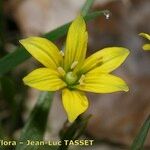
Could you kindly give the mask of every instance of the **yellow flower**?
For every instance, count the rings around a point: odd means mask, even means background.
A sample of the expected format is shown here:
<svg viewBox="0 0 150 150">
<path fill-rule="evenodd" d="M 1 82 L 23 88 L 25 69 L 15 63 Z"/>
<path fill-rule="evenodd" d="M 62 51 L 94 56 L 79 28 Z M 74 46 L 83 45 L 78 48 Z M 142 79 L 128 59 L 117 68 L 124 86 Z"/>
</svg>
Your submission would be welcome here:
<svg viewBox="0 0 150 150">
<path fill-rule="evenodd" d="M 140 33 L 139 35 L 145 38 L 150 41 L 150 35 L 145 33 Z M 144 50 L 150 50 L 150 43 L 148 44 L 144 44 L 143 47 Z"/>
<path fill-rule="evenodd" d="M 88 36 L 86 29 L 86 25 L 84 20 L 81 15 L 74 20 L 69 29 L 64 53 L 57 48 L 53 43 L 48 40 L 44 38 L 38 37 L 30 37 L 26 39 L 20 40 L 20 42 L 32 56 L 45 66 L 45 67 L 37 69 L 32 72 L 26 76 L 23 80 L 25 84 L 29 86 L 40 90 L 47 91 L 54 91 L 62 89 L 62 102 L 67 114 L 69 122 L 73 122 L 81 113 L 85 112 L 89 105 L 88 100 L 84 92 L 85 91 L 97 93 L 110 93 L 118 91 L 129 91 L 128 87 L 124 81 L 118 77 L 111 74 L 110 73 L 122 64 L 130 52 L 126 48 L 120 47 L 113 47 L 105 48 L 97 52 L 89 57 L 85 59 L 86 55 Z"/>
</svg>

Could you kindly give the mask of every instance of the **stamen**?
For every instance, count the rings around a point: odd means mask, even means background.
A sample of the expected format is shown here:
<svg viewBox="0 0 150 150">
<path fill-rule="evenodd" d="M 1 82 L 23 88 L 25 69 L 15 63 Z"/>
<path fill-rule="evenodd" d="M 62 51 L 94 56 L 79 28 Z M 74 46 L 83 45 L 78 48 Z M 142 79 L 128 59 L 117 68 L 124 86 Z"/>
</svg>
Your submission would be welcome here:
<svg viewBox="0 0 150 150">
<path fill-rule="evenodd" d="M 60 53 L 64 58 L 64 53 L 61 49 Z"/>
<path fill-rule="evenodd" d="M 82 75 L 79 80 L 80 85 L 84 85 L 84 83 L 85 75 Z"/>
<path fill-rule="evenodd" d="M 65 71 L 62 67 L 58 67 L 57 69 L 59 73 L 63 76 L 67 73 Z"/>
<path fill-rule="evenodd" d="M 71 66 L 71 69 L 73 69 L 77 66 L 78 62 L 79 61 L 74 61 Z"/>
</svg>

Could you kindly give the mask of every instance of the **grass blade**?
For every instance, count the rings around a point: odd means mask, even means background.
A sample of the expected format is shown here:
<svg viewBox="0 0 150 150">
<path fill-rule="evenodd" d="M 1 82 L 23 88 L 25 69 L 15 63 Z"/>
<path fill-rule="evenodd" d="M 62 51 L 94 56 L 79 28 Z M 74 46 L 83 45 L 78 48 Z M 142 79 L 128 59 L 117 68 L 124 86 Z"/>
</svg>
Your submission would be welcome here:
<svg viewBox="0 0 150 150">
<path fill-rule="evenodd" d="M 43 140 L 43 137 L 45 132 L 47 121 L 48 116 L 50 108 L 52 101 L 53 93 L 47 92 L 43 92 L 40 96 L 37 103 L 30 116 L 25 126 L 22 131 L 21 136 L 19 141 L 23 142 L 23 144 L 18 144 L 16 148 L 16 150 L 36 150 L 40 147 L 36 146 L 30 146 L 32 145 L 27 146 L 26 141 L 29 140 L 35 141 L 38 140 Z"/>
<path fill-rule="evenodd" d="M 14 52 L 13 52 L 0 59 L 0 76 L 1 76 L 8 72 L 14 68 L 18 65 L 22 63 L 26 60 L 32 56 L 22 47 L 17 48 Z M 44 35 L 43 37 L 45 37 L 50 40 L 53 41 L 60 38 L 61 37 L 62 37 L 66 34 L 69 27 L 70 23 L 68 23 L 64 25 Z M 100 11 L 94 12 L 90 14 L 89 14 L 84 17 L 86 21 L 89 21 L 96 18 L 97 17 L 105 14 L 106 11 L 108 12 L 107 10 L 105 11 L 104 9 L 104 11 Z"/>
<path fill-rule="evenodd" d="M 144 143 L 148 134 L 148 133 L 150 126 L 150 114 L 148 117 L 141 128 L 138 134 L 134 140 L 132 146 L 131 145 L 131 150 L 142 150 L 144 145 Z"/>
<path fill-rule="evenodd" d="M 81 11 L 81 13 L 83 16 L 87 15 L 94 2 L 94 0 L 86 0 L 86 1 Z"/>
</svg>

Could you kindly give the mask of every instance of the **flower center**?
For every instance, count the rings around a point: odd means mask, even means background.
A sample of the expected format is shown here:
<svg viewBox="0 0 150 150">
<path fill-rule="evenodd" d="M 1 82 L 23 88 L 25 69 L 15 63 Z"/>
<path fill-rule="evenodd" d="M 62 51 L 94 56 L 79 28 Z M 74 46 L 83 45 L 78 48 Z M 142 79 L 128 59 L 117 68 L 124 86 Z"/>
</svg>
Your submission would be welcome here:
<svg viewBox="0 0 150 150">
<path fill-rule="evenodd" d="M 78 79 L 77 75 L 75 74 L 72 73 L 74 72 L 68 72 L 65 76 L 65 80 L 68 85 L 70 85 L 75 84 Z"/>
</svg>

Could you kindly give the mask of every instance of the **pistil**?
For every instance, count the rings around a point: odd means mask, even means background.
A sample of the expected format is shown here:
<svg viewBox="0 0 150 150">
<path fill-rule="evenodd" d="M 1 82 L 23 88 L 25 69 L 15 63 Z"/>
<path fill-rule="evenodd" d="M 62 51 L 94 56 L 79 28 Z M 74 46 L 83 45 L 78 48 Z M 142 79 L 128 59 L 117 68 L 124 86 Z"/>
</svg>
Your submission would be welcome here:
<svg viewBox="0 0 150 150">
<path fill-rule="evenodd" d="M 68 85 L 72 85 L 75 84 L 78 78 L 76 74 L 73 74 L 73 72 L 68 72 L 65 77 L 65 80 Z"/>
<path fill-rule="evenodd" d="M 85 75 L 82 75 L 79 80 L 80 85 L 84 85 L 84 81 Z"/>
</svg>

